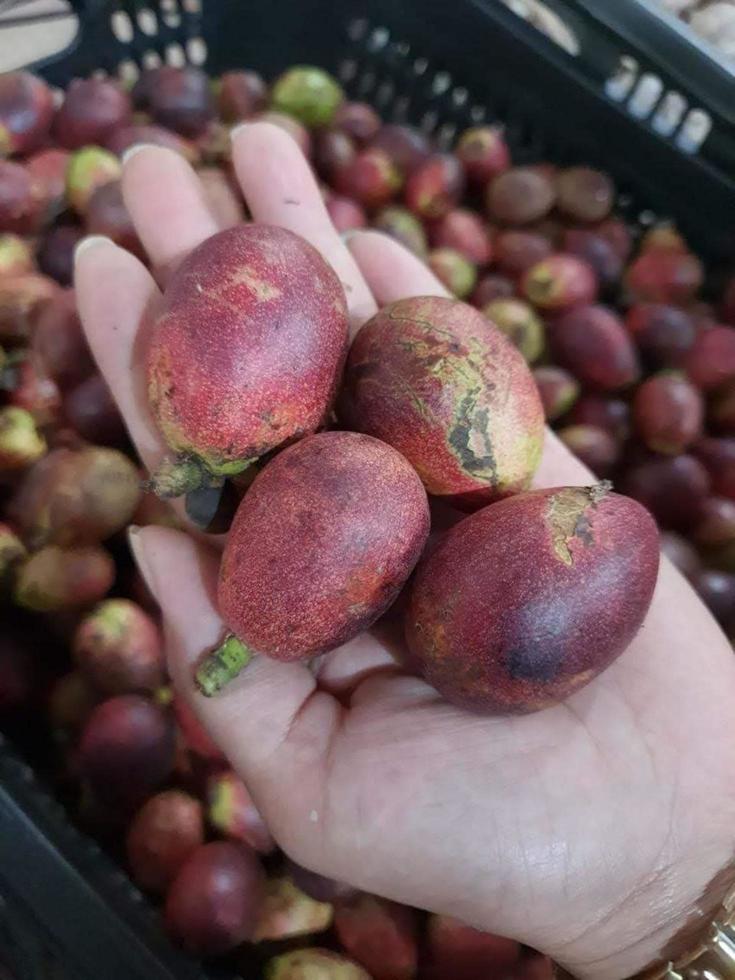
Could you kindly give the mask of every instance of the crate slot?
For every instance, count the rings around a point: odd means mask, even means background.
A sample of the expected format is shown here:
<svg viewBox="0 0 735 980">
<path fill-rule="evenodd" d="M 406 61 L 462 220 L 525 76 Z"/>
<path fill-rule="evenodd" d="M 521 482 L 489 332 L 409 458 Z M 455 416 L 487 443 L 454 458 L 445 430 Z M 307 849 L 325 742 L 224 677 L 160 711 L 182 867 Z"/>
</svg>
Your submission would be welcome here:
<svg viewBox="0 0 735 980">
<path fill-rule="evenodd" d="M 124 44 L 128 44 L 133 40 L 134 32 L 134 28 L 131 20 L 128 14 L 123 10 L 117 10 L 112 13 L 110 20 L 112 31 L 117 40 Z"/>
<path fill-rule="evenodd" d="M 708 137 L 713 127 L 712 117 L 703 109 L 696 108 L 690 110 L 683 122 L 675 140 L 677 146 L 684 152 L 688 154 L 697 153 Z"/>
<path fill-rule="evenodd" d="M 181 23 L 181 14 L 177 4 L 176 0 L 160 0 L 160 11 L 161 18 L 166 27 L 174 29 L 178 27 Z"/>
<path fill-rule="evenodd" d="M 136 62 L 131 59 L 125 59 L 119 63 L 117 72 L 119 77 L 126 83 L 134 83 L 139 78 L 140 70 Z"/>
<path fill-rule="evenodd" d="M 155 13 L 150 7 L 145 7 L 138 10 L 136 19 L 139 28 L 142 33 L 149 37 L 156 36 L 158 32 L 158 21 Z"/>
<path fill-rule="evenodd" d="M 681 94 L 675 91 L 669 91 L 662 99 L 652 119 L 652 127 L 663 136 L 669 137 L 675 132 L 683 120 L 688 107 L 688 102 Z"/>
<path fill-rule="evenodd" d="M 182 67 L 187 63 L 186 54 L 182 46 L 177 43 L 173 43 L 166 46 L 165 53 L 165 60 L 167 64 L 176 67 Z"/>
<path fill-rule="evenodd" d="M 147 49 L 142 56 L 142 63 L 144 68 L 148 69 L 160 67 L 162 64 L 162 59 L 158 51 L 151 49 Z"/>
<path fill-rule="evenodd" d="M 206 43 L 202 37 L 194 37 L 187 42 L 186 49 L 189 61 L 196 66 L 202 65 L 206 62 L 208 49 Z"/>
</svg>

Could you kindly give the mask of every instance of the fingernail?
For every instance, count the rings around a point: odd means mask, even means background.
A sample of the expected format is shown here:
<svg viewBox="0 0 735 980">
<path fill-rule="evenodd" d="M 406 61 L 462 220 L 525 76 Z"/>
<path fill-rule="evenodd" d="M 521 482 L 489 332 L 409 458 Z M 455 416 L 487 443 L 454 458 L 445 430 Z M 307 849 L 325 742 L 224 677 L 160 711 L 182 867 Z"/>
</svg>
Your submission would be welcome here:
<svg viewBox="0 0 735 980">
<path fill-rule="evenodd" d="M 143 150 L 147 149 L 156 148 L 155 144 L 137 143 L 131 146 L 122 153 L 122 164 L 124 166 L 136 155 Z"/>
<path fill-rule="evenodd" d="M 149 590 L 156 600 L 157 596 L 154 577 L 149 563 L 146 554 L 145 544 L 141 532 L 141 526 L 130 524 L 127 530 L 127 537 L 129 546 L 137 567 Z"/>
<path fill-rule="evenodd" d="M 250 128 L 254 124 L 251 122 L 249 122 L 241 122 L 234 126 L 230 131 L 230 138 L 232 142 L 240 134 Z"/>
<path fill-rule="evenodd" d="M 74 252 L 74 262 L 76 263 L 82 254 L 93 247 L 105 244 L 114 245 L 114 243 L 109 237 L 101 235 L 89 235 L 80 240 L 76 246 Z"/>
</svg>

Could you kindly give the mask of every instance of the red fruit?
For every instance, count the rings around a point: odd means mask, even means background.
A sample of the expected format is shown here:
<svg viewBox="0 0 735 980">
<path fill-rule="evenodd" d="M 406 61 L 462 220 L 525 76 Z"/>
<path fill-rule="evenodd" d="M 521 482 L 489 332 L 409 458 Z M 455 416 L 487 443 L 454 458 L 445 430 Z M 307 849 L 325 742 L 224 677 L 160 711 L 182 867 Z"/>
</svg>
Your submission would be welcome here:
<svg viewBox="0 0 735 980">
<path fill-rule="evenodd" d="M 417 475 L 397 452 L 377 440 L 351 432 L 327 432 L 307 438 L 283 451 L 259 473 L 237 511 L 224 552 L 219 577 L 218 605 L 224 621 L 240 641 L 242 668 L 256 651 L 284 661 L 305 659 L 341 645 L 374 623 L 391 604 L 412 571 L 425 544 L 429 528 L 428 500 Z M 226 660 L 229 649 L 219 649 L 206 660 L 196 677 L 205 694 L 213 694 L 229 679 Z M 343 531 L 347 526 L 360 529 L 359 536 Z"/>
<path fill-rule="evenodd" d="M 91 446 L 78 449 L 57 448 L 50 453 L 29 472 L 19 487 L 9 508 L 25 540 L 34 548 L 50 544 L 64 545 L 94 543 L 110 537 L 128 524 L 136 508 L 140 494 L 140 483 L 137 469 L 126 455 L 116 450 L 97 446 Z"/>
<path fill-rule="evenodd" d="M 697 328 L 693 318 L 686 311 L 665 304 L 649 303 L 640 303 L 632 306 L 627 314 L 626 325 L 644 358 L 654 367 L 677 367 L 682 365 L 697 336 Z"/>
<path fill-rule="evenodd" d="M 73 278 L 74 253 L 78 244 L 84 236 L 82 229 L 75 225 L 59 225 L 49 229 L 43 236 L 37 247 L 37 258 L 40 271 L 49 276 L 62 286 L 67 287 L 71 285 Z"/>
<path fill-rule="evenodd" d="M 426 136 L 419 130 L 414 127 L 404 125 L 388 124 L 383 126 L 372 141 L 371 146 L 385 153 L 405 178 L 410 175 L 428 159 L 431 153 L 431 146 Z"/>
<path fill-rule="evenodd" d="M 40 151 L 26 160 L 26 166 L 32 178 L 40 189 L 41 196 L 46 203 L 47 210 L 53 216 L 63 209 L 66 183 L 66 176 L 70 156 L 69 151 L 53 148 Z"/>
<path fill-rule="evenodd" d="M 359 893 L 338 903 L 335 908 L 334 931 L 339 942 L 349 956 L 367 969 L 373 980 L 412 980 L 416 974 L 418 955 L 416 913 L 410 908 L 363 893 Z"/>
<path fill-rule="evenodd" d="M 223 836 L 243 842 L 262 854 L 268 854 L 274 850 L 275 843 L 246 786 L 232 770 L 212 774 L 207 781 L 207 814 L 210 825 Z"/>
<path fill-rule="evenodd" d="M 551 334 L 552 347 L 559 362 L 570 370 L 582 383 L 608 391 L 625 387 L 635 382 L 639 376 L 640 370 L 636 353 L 629 336 L 617 314 L 604 306 L 588 305 L 578 307 L 564 314 L 555 324 Z"/>
<path fill-rule="evenodd" d="M 716 326 L 699 333 L 694 340 L 693 344 L 684 361 L 685 368 L 692 382 L 705 391 L 711 391 L 735 379 L 735 328 L 724 326 Z"/>
<path fill-rule="evenodd" d="M 317 171 L 330 181 L 338 172 L 351 164 L 357 153 L 356 145 L 352 138 L 340 129 L 324 129 L 316 133 L 315 140 L 314 160 Z"/>
<path fill-rule="evenodd" d="M 457 301 L 436 297 L 417 297 L 388 305 L 363 327 L 351 345 L 340 408 L 341 416 L 350 427 L 374 435 L 398 449 L 417 470 L 430 494 L 454 499 L 464 506 L 476 507 L 527 487 L 538 464 L 543 438 L 543 411 L 534 381 L 521 355 L 478 311 Z"/>
<path fill-rule="evenodd" d="M 189 855 L 169 889 L 165 905 L 166 926 L 175 939 L 190 953 L 202 955 L 216 955 L 225 953 L 251 938 L 256 924 L 263 900 L 263 873 L 253 852 L 241 845 L 230 842 L 213 842 L 199 847 Z"/>
<path fill-rule="evenodd" d="M 174 729 L 169 715 L 155 703 L 139 695 L 128 694 L 108 699 L 96 707 L 85 725 L 78 748 L 78 760 L 81 773 L 88 780 L 97 796 L 107 804 L 129 810 L 138 806 L 171 772 L 174 756 Z"/>
<path fill-rule="evenodd" d="M 330 950 L 315 948 L 307 948 L 284 953 L 267 962 L 265 976 L 266 980 L 371 980 L 367 972 L 341 955 Z"/>
<path fill-rule="evenodd" d="M 77 733 L 86 723 L 98 701 L 97 694 L 83 674 L 75 670 L 58 679 L 50 692 L 48 702 L 48 716 L 51 727 L 56 732 L 68 735 Z"/>
<path fill-rule="evenodd" d="M 0 159 L 0 232 L 26 234 L 34 232 L 40 224 L 45 203 L 42 187 L 37 183 L 28 169 L 22 164 Z"/>
<path fill-rule="evenodd" d="M 371 146 L 358 152 L 352 160 L 334 173 L 334 186 L 338 192 L 355 199 L 366 208 L 378 208 L 388 203 L 400 189 L 402 182 L 400 173 L 387 155 L 381 150 Z"/>
<path fill-rule="evenodd" d="M 200 135 L 215 115 L 215 106 L 209 79 L 205 72 L 192 66 L 180 68 L 166 65 L 144 71 L 133 88 L 132 95 L 136 107 L 148 111 L 156 122 L 186 137 L 192 138 Z"/>
<path fill-rule="evenodd" d="M 514 279 L 520 277 L 529 269 L 549 256 L 552 251 L 552 246 L 546 237 L 532 231 L 508 230 L 497 235 L 494 242 L 495 256 L 498 267 L 502 272 Z"/>
<path fill-rule="evenodd" d="M 255 942 L 282 940 L 324 932 L 332 924 L 333 910 L 330 904 L 319 902 L 300 891 L 288 877 L 270 878 L 266 884 L 266 891 L 263 905 L 253 937 Z"/>
<path fill-rule="evenodd" d="M 715 548 L 728 545 L 735 540 L 735 501 L 726 498 L 710 497 L 700 510 L 700 520 L 691 533 L 691 538 L 695 543 L 703 548 Z"/>
<path fill-rule="evenodd" d="M 8 396 L 9 403 L 29 413 L 37 426 L 44 427 L 58 423 L 61 406 L 61 394 L 55 382 L 44 374 L 32 357 L 24 357 L 7 370 L 5 377 L 10 385 Z"/>
<path fill-rule="evenodd" d="M 648 448 L 656 452 L 675 455 L 685 451 L 701 434 L 704 414 L 704 404 L 700 392 L 683 377 L 672 373 L 664 373 L 649 378 L 637 389 L 633 405 L 634 422 L 639 435 Z"/>
<path fill-rule="evenodd" d="M 27 154 L 44 144 L 48 136 L 54 110 L 52 91 L 43 80 L 26 71 L 14 71 L 0 75 L 0 155 Z"/>
<path fill-rule="evenodd" d="M 444 154 L 438 154 L 428 158 L 411 173 L 406 183 L 404 196 L 407 207 L 420 218 L 434 220 L 442 218 L 456 206 L 464 191 L 464 175 L 461 167 L 455 157 Z"/>
<path fill-rule="evenodd" d="M 0 278 L 21 276 L 34 270 L 34 262 L 33 255 L 30 245 L 18 235 L 8 233 L 0 235 Z"/>
<path fill-rule="evenodd" d="M 633 247 L 633 239 L 630 230 L 626 224 L 621 218 L 613 217 L 606 218 L 606 220 L 595 226 L 594 230 L 604 237 L 613 247 L 616 253 L 623 263 L 627 262 Z"/>
<path fill-rule="evenodd" d="M 608 430 L 588 425 L 571 425 L 558 430 L 559 437 L 575 456 L 581 460 L 596 476 L 601 477 L 607 476 L 619 460 L 620 452 L 620 447 Z"/>
<path fill-rule="evenodd" d="M 483 312 L 508 338 L 520 352 L 529 364 L 539 359 L 544 352 L 545 344 L 545 329 L 542 321 L 528 304 L 515 298 L 497 299 L 484 307 Z"/>
<path fill-rule="evenodd" d="M 614 203 L 615 191 L 614 185 L 608 175 L 588 167 L 577 166 L 562 170 L 556 178 L 557 207 L 562 213 L 573 220 L 589 223 L 601 221 L 608 215 Z"/>
<path fill-rule="evenodd" d="M 709 437 L 700 440 L 695 446 L 693 452 L 704 466 L 711 477 L 713 491 L 717 494 L 735 500 L 735 438 L 713 438 Z"/>
<path fill-rule="evenodd" d="M 116 128 L 126 125 L 130 120 L 132 109 L 128 95 L 113 80 L 93 77 L 86 79 L 73 79 L 67 87 L 63 104 L 57 112 L 54 122 L 54 135 L 60 144 L 70 150 L 93 144 L 103 145 Z"/>
<path fill-rule="evenodd" d="M 30 466 L 44 455 L 47 447 L 43 436 L 39 433 L 33 415 L 23 408 L 11 405 L 0 408 L 0 473 L 14 472 Z"/>
<path fill-rule="evenodd" d="M 556 196 L 553 181 L 549 176 L 534 168 L 528 167 L 515 167 L 498 176 L 488 185 L 486 193 L 486 204 L 491 218 L 505 225 L 526 225 L 544 218 L 554 206 Z"/>
<path fill-rule="evenodd" d="M 81 608 L 92 604 L 103 598 L 112 586 L 115 578 L 115 567 L 111 557 L 103 548 L 93 546 L 64 549 L 55 546 L 48 546 L 32 554 L 19 568 L 14 589 L 14 601 L 21 607 L 35 611 L 50 612 Z"/>
<path fill-rule="evenodd" d="M 455 154 L 462 164 L 468 179 L 473 184 L 483 186 L 495 177 L 509 169 L 511 165 L 510 151 L 501 130 L 492 126 L 485 125 L 469 128 L 462 133 L 455 148 Z"/>
<path fill-rule="evenodd" d="M 153 692 L 164 683 L 165 669 L 162 640 L 158 627 L 152 618 L 134 603 L 126 599 L 108 599 L 82 618 L 75 631 L 72 646 L 75 660 L 99 690 L 108 695 L 141 692 Z"/>
<path fill-rule="evenodd" d="M 654 516 L 663 528 L 678 530 L 685 530 L 698 523 L 705 500 L 711 491 L 712 485 L 706 468 L 690 454 L 671 458 L 654 457 L 637 464 L 628 470 L 622 483 L 622 490 L 643 504 Z"/>
<path fill-rule="evenodd" d="M 616 285 L 620 278 L 623 270 L 623 262 L 612 243 L 595 229 L 583 228 L 572 228 L 564 230 L 560 244 L 562 249 L 565 253 L 573 255 L 587 262 L 594 271 L 602 287 L 607 289 Z"/>
<path fill-rule="evenodd" d="M 707 414 L 708 420 L 716 431 L 735 436 L 735 381 L 723 387 L 709 403 Z"/>
<path fill-rule="evenodd" d="M 57 293 L 39 312 L 32 334 L 32 345 L 34 356 L 44 371 L 65 388 L 78 383 L 91 374 L 95 367 L 81 325 L 77 310 L 75 293 L 71 288 Z"/>
<path fill-rule="evenodd" d="M 693 299 L 703 285 L 704 273 L 701 262 L 692 254 L 660 251 L 642 253 L 628 268 L 625 278 L 626 285 L 633 298 L 638 300 L 663 303 L 684 304 Z"/>
<path fill-rule="evenodd" d="M 100 374 L 94 373 L 67 393 L 64 402 L 64 411 L 68 422 L 81 437 L 93 443 L 112 447 L 122 445 L 126 437 L 126 432 L 122 418 L 106 383 Z"/>
<path fill-rule="evenodd" d="M 89 200 L 86 211 L 86 233 L 92 235 L 102 235 L 108 237 L 120 246 L 138 255 L 143 255 L 143 249 L 128 210 L 123 199 L 121 184 L 120 180 L 113 180 L 96 189 Z"/>
<path fill-rule="evenodd" d="M 337 109 L 334 115 L 332 125 L 345 133 L 360 144 L 368 143 L 375 138 L 381 127 L 381 120 L 379 115 L 369 104 L 362 102 L 343 102 Z"/>
<path fill-rule="evenodd" d="M 354 229 L 366 227 L 368 221 L 364 208 L 357 202 L 348 197 L 335 194 L 330 194 L 325 203 L 326 208 L 333 225 L 339 234 Z"/>
<path fill-rule="evenodd" d="M 134 881 L 143 889 L 160 894 L 164 893 L 192 853 L 204 844 L 204 827 L 203 810 L 200 802 L 181 790 L 172 789 L 161 792 L 150 798 L 134 816 L 127 833 L 126 842 L 127 859 Z"/>
<path fill-rule="evenodd" d="M 69 162 L 66 180 L 66 193 L 68 202 L 78 214 L 85 216 L 91 199 L 97 189 L 120 178 L 121 174 L 121 165 L 118 159 L 108 151 L 96 146 L 87 146 L 73 153 Z"/>
<path fill-rule="evenodd" d="M 515 284 L 505 276 L 492 273 L 481 276 L 470 298 L 470 302 L 475 306 L 481 309 L 493 300 L 508 297 L 515 295 Z"/>
<path fill-rule="evenodd" d="M 168 129 L 154 125 L 133 124 L 120 127 L 113 131 L 105 142 L 106 149 L 118 156 L 122 156 L 126 150 L 135 145 L 147 144 L 165 147 L 179 153 L 192 163 L 196 163 L 200 154 L 194 144 Z"/>
<path fill-rule="evenodd" d="M 210 763 L 221 765 L 226 765 L 227 761 L 222 752 L 206 731 L 186 701 L 175 695 L 173 702 L 173 711 L 178 725 L 189 751 Z"/>
<path fill-rule="evenodd" d="M 232 123 L 249 118 L 266 108 L 268 100 L 268 91 L 266 83 L 258 73 L 251 71 L 244 71 L 238 70 L 226 72 L 220 77 L 218 99 L 220 114 L 225 121 Z"/>
<path fill-rule="evenodd" d="M 452 248 L 476 265 L 482 266 L 491 263 L 493 255 L 492 243 L 488 228 L 475 212 L 467 209 L 457 208 L 449 212 L 432 226 L 430 230 L 431 241 L 434 248 Z"/>
<path fill-rule="evenodd" d="M 594 302 L 597 294 L 598 284 L 593 270 L 587 263 L 574 256 L 558 253 L 550 256 L 528 269 L 522 279 L 521 288 L 523 295 L 536 306 L 544 310 L 553 312 L 564 310 Z"/>
<path fill-rule="evenodd" d="M 178 461 L 155 477 L 156 490 L 163 495 L 176 496 L 206 484 L 214 477 L 237 474 L 264 453 L 320 427 L 329 410 L 344 355 L 347 332 L 347 309 L 341 282 L 313 246 L 285 229 L 261 225 L 247 225 L 218 233 L 194 250 L 178 268 L 168 283 L 148 353 L 148 392 L 153 413 L 170 448 L 178 454 Z"/>
<path fill-rule="evenodd" d="M 4 587 L 11 580 L 15 568 L 18 564 L 27 554 L 25 547 L 15 532 L 8 524 L 0 522 L 0 587 Z"/>
<path fill-rule="evenodd" d="M 459 299 L 463 299 L 469 296 L 476 282 L 477 274 L 475 266 L 461 254 L 452 248 L 438 248 L 429 253 L 428 264 L 430 269 L 447 290 Z"/>
<path fill-rule="evenodd" d="M 533 372 L 534 379 L 537 385 L 543 406 L 547 422 L 555 421 L 569 410 L 578 398 L 580 389 L 576 379 L 564 369 L 553 365 L 536 367 Z"/>
<path fill-rule="evenodd" d="M 415 254 L 422 258 L 426 259 L 428 250 L 426 233 L 422 222 L 410 211 L 402 206 L 392 205 L 379 211 L 372 221 L 373 227 L 389 235 Z"/>
<path fill-rule="evenodd" d="M 287 858 L 285 864 L 285 868 L 288 875 L 300 890 L 317 901 L 333 903 L 338 899 L 345 898 L 349 895 L 354 894 L 355 890 L 352 886 L 325 877 L 309 870 L 299 865 Z"/>
<path fill-rule="evenodd" d="M 405 624 L 410 653 L 426 680 L 454 705 L 483 713 L 522 713 L 539 710 L 561 701 L 592 680 L 626 649 L 636 634 L 648 610 L 656 581 L 659 558 L 658 531 L 649 514 L 633 501 L 609 492 L 609 484 L 590 488 L 558 488 L 519 495 L 472 515 L 448 531 L 433 553 L 418 566 Z"/>
<path fill-rule="evenodd" d="M 495 977 L 512 968 L 520 961 L 521 949 L 516 941 L 477 930 L 449 916 L 433 915 L 429 917 L 427 957 L 428 961 L 427 980 L 478 980 L 482 977 Z"/>
<path fill-rule="evenodd" d="M 701 569 L 701 561 L 697 552 L 687 540 L 675 532 L 666 532 L 661 534 L 661 551 L 678 569 L 687 578 L 692 579 Z"/>
<path fill-rule="evenodd" d="M 569 417 L 570 422 L 577 425 L 591 425 L 606 429 L 620 442 L 626 440 L 630 433 L 630 409 L 628 403 L 621 399 L 590 393 L 585 393 L 577 401 L 572 408 Z"/>
<path fill-rule="evenodd" d="M 695 589 L 718 621 L 724 628 L 731 629 L 735 621 L 735 574 L 711 570 L 704 570 L 695 577 L 692 583 Z"/>
<path fill-rule="evenodd" d="M 685 253 L 689 250 L 686 241 L 673 225 L 666 222 L 653 227 L 646 232 L 641 241 L 640 246 L 640 252 L 662 251 L 680 253 Z"/>
<path fill-rule="evenodd" d="M 311 155 L 312 142 L 310 132 L 305 126 L 292 116 L 280 112 L 269 110 L 258 115 L 254 121 L 267 122 L 285 131 L 296 142 L 304 156 L 308 159 Z"/>
</svg>

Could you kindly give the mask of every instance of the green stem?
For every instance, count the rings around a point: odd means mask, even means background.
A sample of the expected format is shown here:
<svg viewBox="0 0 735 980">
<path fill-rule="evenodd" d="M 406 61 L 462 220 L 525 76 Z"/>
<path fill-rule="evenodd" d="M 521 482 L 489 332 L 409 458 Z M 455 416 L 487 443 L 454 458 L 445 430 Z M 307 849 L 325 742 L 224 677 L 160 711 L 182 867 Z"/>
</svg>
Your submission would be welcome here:
<svg viewBox="0 0 735 980">
<path fill-rule="evenodd" d="M 145 490 L 151 491 L 163 498 L 172 498 L 182 496 L 205 487 L 217 486 L 222 484 L 223 478 L 213 476 L 199 460 L 192 456 L 181 455 L 171 459 L 165 459 L 156 472 L 152 474 L 150 479 L 143 484 Z"/>
<path fill-rule="evenodd" d="M 254 654 L 233 634 L 228 634 L 220 645 L 214 650 L 207 654 L 196 670 L 195 679 L 198 689 L 207 697 L 212 697 L 220 691 L 236 677 L 248 665 Z"/>
</svg>

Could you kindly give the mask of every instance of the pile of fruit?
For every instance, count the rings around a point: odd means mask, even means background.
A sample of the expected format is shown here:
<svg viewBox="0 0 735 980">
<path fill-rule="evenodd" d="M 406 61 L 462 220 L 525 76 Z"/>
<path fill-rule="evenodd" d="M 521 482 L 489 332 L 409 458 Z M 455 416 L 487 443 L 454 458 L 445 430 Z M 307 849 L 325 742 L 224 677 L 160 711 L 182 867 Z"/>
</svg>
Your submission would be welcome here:
<svg viewBox="0 0 735 980">
<path fill-rule="evenodd" d="M 256 654 L 302 660 L 331 649 L 372 625 L 394 602 L 405 617 L 410 664 L 454 704 L 484 712 L 535 710 L 569 695 L 623 652 L 645 616 L 655 583 L 659 540 L 646 506 L 664 531 L 664 547 L 728 630 L 735 629 L 735 279 L 715 281 L 673 225 L 655 225 L 642 235 L 614 213 L 616 191 L 608 175 L 584 166 L 515 165 L 500 128 L 480 125 L 461 134 L 453 153 L 438 152 L 417 128 L 384 123 L 369 105 L 346 101 L 338 83 L 316 68 L 291 69 L 269 86 L 255 73 L 233 70 L 214 82 L 198 69 L 165 67 L 144 72 L 130 92 L 111 79 L 75 80 L 58 100 L 42 80 L 21 72 L 0 76 L 0 292 L 0 576 L 3 628 L 0 638 L 0 722 L 53 783 L 75 820 L 125 863 L 137 885 L 161 901 L 169 934 L 195 955 L 227 955 L 246 972 L 255 957 L 273 980 L 514 977 L 549 976 L 550 962 L 516 943 L 370 896 L 296 867 L 279 853 L 247 790 L 167 680 L 157 608 L 130 559 L 123 532 L 130 523 L 180 525 L 167 498 L 186 494 L 188 514 L 210 531 L 232 525 L 224 553 L 218 605 L 231 632 L 196 672 L 200 689 L 213 695 Z M 121 153 L 137 143 L 157 143 L 182 153 L 196 168 L 223 231 L 192 252 L 168 283 L 147 361 L 150 406 L 172 454 L 146 485 L 109 392 L 90 358 L 78 318 L 72 282 L 73 249 L 85 234 L 104 234 L 145 259 L 120 191 Z M 337 230 L 377 227 L 424 259 L 455 299 L 409 298 L 378 312 L 347 349 L 346 302 L 340 283 L 318 252 L 288 231 L 248 224 L 230 162 L 229 127 L 256 116 L 286 128 L 312 162 Z M 612 493 L 609 485 L 527 492 L 541 454 L 544 417 L 599 478 L 610 478 L 629 498 Z M 572 627 L 554 644 L 552 595 L 584 596 L 563 614 Z M 606 582 L 604 595 L 594 588 L 597 569 Z M 437 514 L 445 530 L 427 538 Z"/>
</svg>

